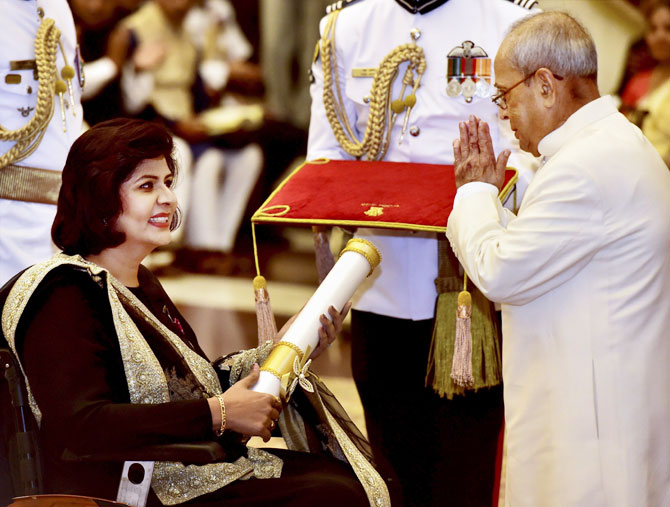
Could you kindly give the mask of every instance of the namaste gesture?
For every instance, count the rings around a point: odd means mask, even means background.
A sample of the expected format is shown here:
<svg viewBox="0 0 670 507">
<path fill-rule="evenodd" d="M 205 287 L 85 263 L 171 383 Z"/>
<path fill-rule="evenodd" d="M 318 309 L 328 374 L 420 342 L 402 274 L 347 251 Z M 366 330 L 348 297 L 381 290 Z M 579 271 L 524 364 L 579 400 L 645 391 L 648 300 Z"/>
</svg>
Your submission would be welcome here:
<svg viewBox="0 0 670 507">
<path fill-rule="evenodd" d="M 453 141 L 455 176 L 456 187 L 459 187 L 470 182 L 479 181 L 492 184 L 500 190 L 503 185 L 506 165 L 510 155 L 510 150 L 503 150 L 496 159 L 493 148 L 488 124 L 475 116 L 470 114 L 468 122 L 459 122 L 459 130 L 460 138 Z"/>
</svg>

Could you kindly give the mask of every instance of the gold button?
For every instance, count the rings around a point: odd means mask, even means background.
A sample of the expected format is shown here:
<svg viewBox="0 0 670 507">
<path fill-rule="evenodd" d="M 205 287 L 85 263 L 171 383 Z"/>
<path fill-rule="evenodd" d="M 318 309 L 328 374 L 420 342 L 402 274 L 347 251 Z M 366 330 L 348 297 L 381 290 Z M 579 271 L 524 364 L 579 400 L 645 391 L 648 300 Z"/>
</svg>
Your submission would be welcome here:
<svg viewBox="0 0 670 507">
<path fill-rule="evenodd" d="M 419 135 L 420 133 L 420 127 L 419 127 L 415 125 L 413 126 L 411 126 L 409 130 L 410 135 L 414 136 L 415 137 Z"/>
</svg>

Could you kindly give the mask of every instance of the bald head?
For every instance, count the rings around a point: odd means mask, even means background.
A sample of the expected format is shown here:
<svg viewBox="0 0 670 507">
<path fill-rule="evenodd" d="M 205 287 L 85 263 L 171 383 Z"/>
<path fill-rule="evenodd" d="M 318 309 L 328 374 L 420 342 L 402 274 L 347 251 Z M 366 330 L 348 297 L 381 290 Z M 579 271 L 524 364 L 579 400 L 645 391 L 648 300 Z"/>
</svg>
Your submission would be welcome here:
<svg viewBox="0 0 670 507">
<path fill-rule="evenodd" d="M 597 55 L 593 39 L 582 25 L 568 14 L 561 12 L 544 12 L 525 18 L 514 24 L 499 49 L 498 56 L 504 58 L 510 66 L 524 75 L 528 75 L 543 67 L 547 68 L 557 75 L 567 77 L 587 78 L 597 80 Z"/>
</svg>

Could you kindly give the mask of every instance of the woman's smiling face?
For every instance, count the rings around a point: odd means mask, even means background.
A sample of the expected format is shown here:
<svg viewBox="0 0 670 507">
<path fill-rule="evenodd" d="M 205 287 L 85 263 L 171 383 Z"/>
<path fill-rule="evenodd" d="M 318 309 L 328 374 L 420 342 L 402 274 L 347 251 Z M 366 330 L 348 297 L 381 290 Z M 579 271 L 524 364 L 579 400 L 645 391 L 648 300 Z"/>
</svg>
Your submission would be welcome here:
<svg viewBox="0 0 670 507">
<path fill-rule="evenodd" d="M 173 176 L 164 158 L 145 160 L 139 164 L 120 188 L 122 211 L 116 221 L 115 227 L 117 231 L 124 233 L 126 237 L 124 243 L 128 246 L 146 247 L 148 253 L 157 247 L 169 244 L 171 237 L 170 226 L 177 207 L 177 200 L 172 188 Z"/>
</svg>

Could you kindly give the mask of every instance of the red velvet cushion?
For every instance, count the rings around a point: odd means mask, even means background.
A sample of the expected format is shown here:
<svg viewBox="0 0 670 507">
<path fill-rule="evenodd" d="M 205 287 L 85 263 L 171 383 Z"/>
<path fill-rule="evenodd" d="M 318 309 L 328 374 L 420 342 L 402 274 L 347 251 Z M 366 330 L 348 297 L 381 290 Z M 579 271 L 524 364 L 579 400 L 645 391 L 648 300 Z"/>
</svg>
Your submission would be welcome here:
<svg viewBox="0 0 670 507">
<path fill-rule="evenodd" d="M 315 160 L 301 165 L 274 191 L 252 218 L 254 223 L 275 222 L 310 225 L 321 224 L 419 230 L 444 231 L 456 191 L 453 166 L 426 164 L 372 161 Z M 508 169 L 506 173 L 506 188 L 511 188 L 516 181 L 516 170 Z"/>
</svg>

